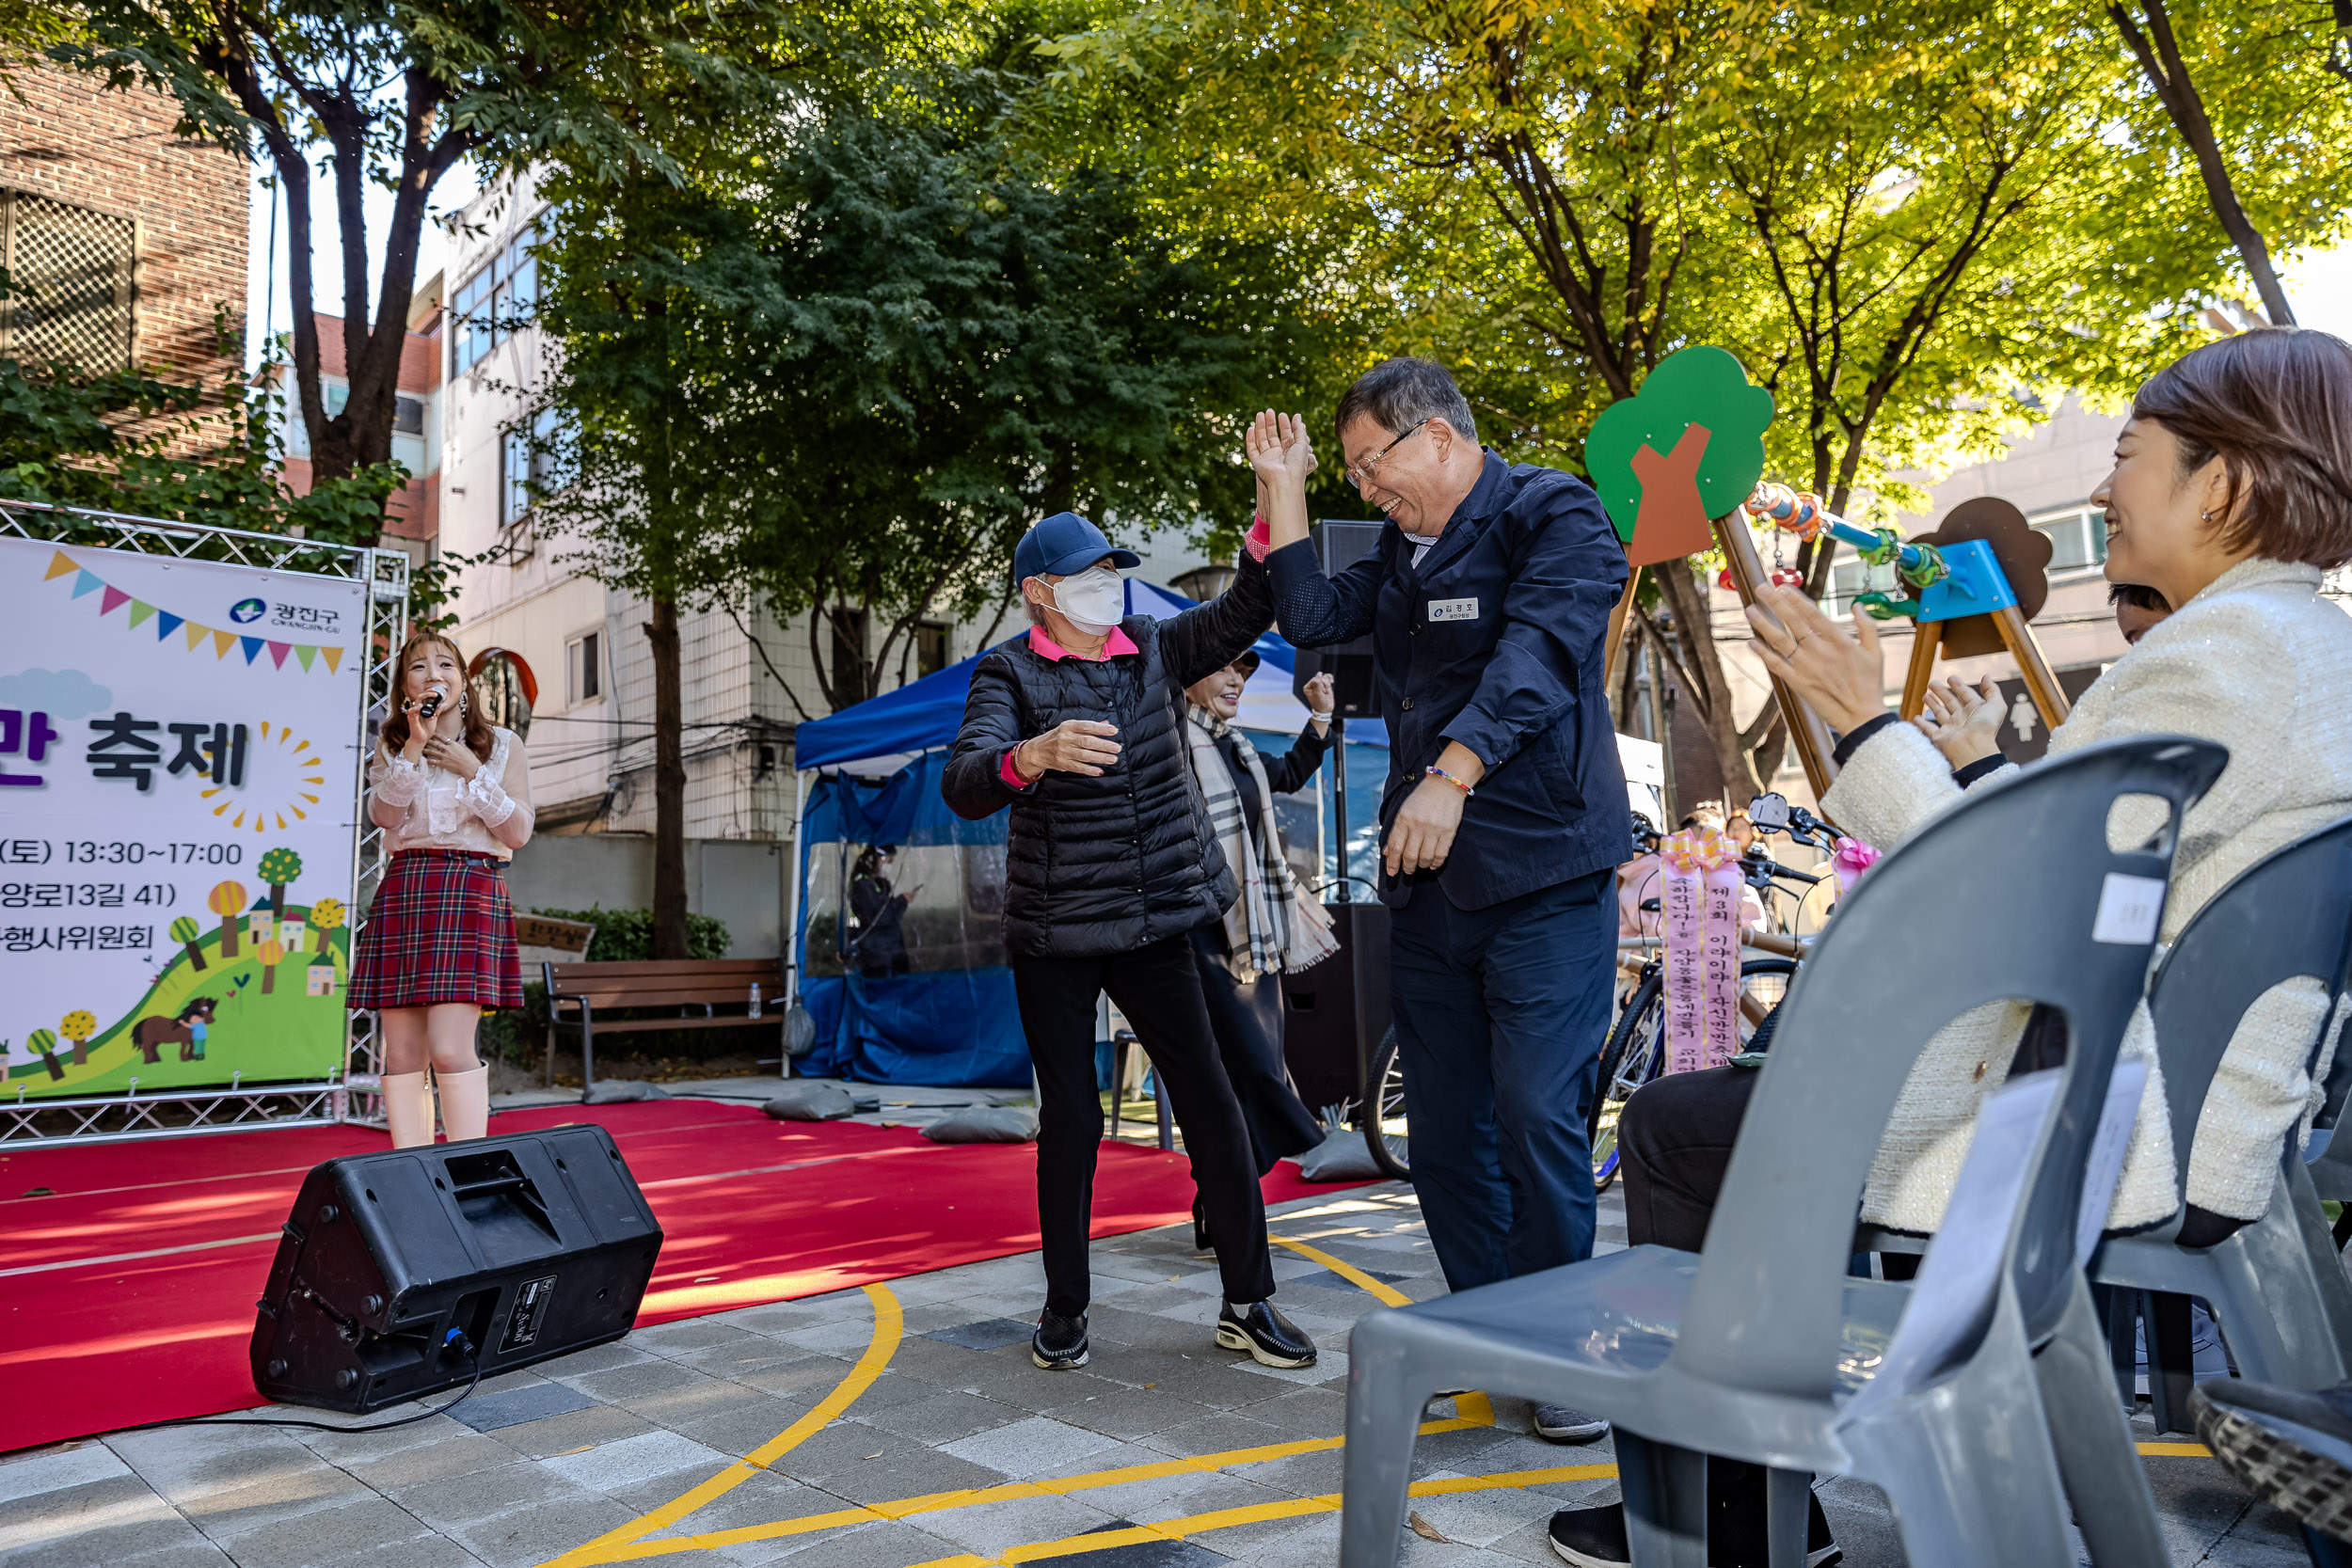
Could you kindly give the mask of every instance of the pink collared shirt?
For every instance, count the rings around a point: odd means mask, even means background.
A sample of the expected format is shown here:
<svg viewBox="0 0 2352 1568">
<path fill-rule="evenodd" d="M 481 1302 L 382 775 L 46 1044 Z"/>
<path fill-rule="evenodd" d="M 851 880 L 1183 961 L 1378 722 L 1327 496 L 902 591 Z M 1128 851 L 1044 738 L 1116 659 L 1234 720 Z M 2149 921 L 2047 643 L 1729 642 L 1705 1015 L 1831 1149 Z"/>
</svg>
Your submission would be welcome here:
<svg viewBox="0 0 2352 1568">
<path fill-rule="evenodd" d="M 1035 626 L 1028 634 L 1029 647 L 1039 656 L 1052 661 L 1082 657 L 1062 648 L 1049 638 L 1042 626 Z M 1117 656 L 1138 655 L 1140 651 L 1120 626 L 1113 626 L 1102 649 L 1092 661 L 1104 661 Z M 1012 763 L 1018 744 L 1006 750 L 1000 760 L 1000 777 L 1009 787 L 1021 792 L 1034 787 L 1036 781 L 1025 781 L 1020 777 Z"/>
</svg>

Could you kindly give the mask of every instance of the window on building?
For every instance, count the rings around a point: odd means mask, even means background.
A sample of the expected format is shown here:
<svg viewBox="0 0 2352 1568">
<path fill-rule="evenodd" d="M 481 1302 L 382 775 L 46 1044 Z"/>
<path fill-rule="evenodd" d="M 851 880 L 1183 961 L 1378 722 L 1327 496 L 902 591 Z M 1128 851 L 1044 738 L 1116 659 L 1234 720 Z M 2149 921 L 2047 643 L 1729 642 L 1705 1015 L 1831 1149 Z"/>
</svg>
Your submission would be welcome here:
<svg viewBox="0 0 2352 1568">
<path fill-rule="evenodd" d="M 402 435 L 421 436 L 424 429 L 425 404 L 423 400 L 405 394 L 398 394 L 396 400 L 394 433 Z"/>
<path fill-rule="evenodd" d="M 915 648 L 918 677 L 934 673 L 947 666 L 949 627 L 944 623 L 919 623 L 915 629 Z"/>
<path fill-rule="evenodd" d="M 566 675 L 567 705 L 577 705 L 597 700 L 602 696 L 601 632 L 592 631 L 571 640 L 566 647 Z"/>
<path fill-rule="evenodd" d="M 542 213 L 527 229 L 454 292 L 451 301 L 453 373 L 465 372 L 534 315 L 538 297 L 536 250 L 547 231 L 548 214 Z"/>
<path fill-rule="evenodd" d="M 0 302 L 0 356 L 29 364 L 67 361 L 92 374 L 127 369 L 135 362 L 135 293 L 137 230 L 133 221 L 27 193 L 0 189 L 0 263 L 10 282 L 10 294 Z"/>
<path fill-rule="evenodd" d="M 832 631 L 830 684 L 832 705 L 837 711 L 866 699 L 864 668 L 866 628 L 865 611 L 837 604 L 832 607 L 829 617 Z"/>
<path fill-rule="evenodd" d="M 554 409 L 542 409 L 532 416 L 527 428 L 510 429 L 501 439 L 501 525 L 509 528 L 530 515 L 535 499 L 551 493 L 556 483 L 561 437 Z"/>
<path fill-rule="evenodd" d="M 2034 528 L 2051 538 L 2054 547 L 2049 571 L 2052 575 L 2085 570 L 2103 565 L 2107 551 L 2104 513 L 2096 508 L 2080 505 L 2028 519 Z"/>
</svg>

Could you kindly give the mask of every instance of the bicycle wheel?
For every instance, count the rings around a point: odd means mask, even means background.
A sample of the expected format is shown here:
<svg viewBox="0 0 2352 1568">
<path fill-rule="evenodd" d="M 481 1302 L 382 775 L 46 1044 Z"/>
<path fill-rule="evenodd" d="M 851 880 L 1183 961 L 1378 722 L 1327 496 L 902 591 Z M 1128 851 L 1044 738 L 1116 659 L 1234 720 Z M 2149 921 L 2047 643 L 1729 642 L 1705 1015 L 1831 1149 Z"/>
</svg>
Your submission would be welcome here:
<svg viewBox="0 0 2352 1568">
<path fill-rule="evenodd" d="M 1403 1073 L 1393 1026 L 1384 1036 L 1374 1055 L 1368 1074 L 1369 1097 L 1360 1125 L 1375 1163 L 1392 1180 L 1410 1181 Z"/>
<path fill-rule="evenodd" d="M 1627 1097 L 1656 1074 L 1663 1031 L 1662 974 L 1651 972 L 1640 980 L 1603 1046 L 1587 1126 L 1597 1192 L 1606 1191 L 1615 1179 L 1619 1165 L 1615 1133 L 1617 1118 Z"/>
<path fill-rule="evenodd" d="M 1744 1000 L 1754 1005 L 1759 1015 L 1768 1014 L 1780 1005 L 1798 969 L 1798 961 L 1779 957 L 1760 957 L 1745 959 L 1741 965 L 1741 993 Z M 1743 1019 L 1743 1039 L 1753 1031 Z"/>
</svg>

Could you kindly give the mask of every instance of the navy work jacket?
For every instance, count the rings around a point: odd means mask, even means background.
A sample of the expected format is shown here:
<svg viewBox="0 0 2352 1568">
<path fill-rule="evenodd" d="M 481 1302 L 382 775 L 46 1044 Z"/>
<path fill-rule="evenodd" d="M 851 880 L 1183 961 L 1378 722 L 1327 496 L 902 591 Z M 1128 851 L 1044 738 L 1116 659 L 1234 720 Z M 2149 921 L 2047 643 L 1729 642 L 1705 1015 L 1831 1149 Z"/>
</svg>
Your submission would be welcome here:
<svg viewBox="0 0 2352 1568">
<path fill-rule="evenodd" d="M 1391 737 L 1391 766 L 1378 813 L 1383 845 L 1401 803 L 1451 740 L 1460 742 L 1486 764 L 1445 863 L 1435 873 L 1379 878 L 1384 902 L 1401 908 L 1415 882 L 1433 877 L 1457 909 L 1479 910 L 1621 863 L 1629 853 L 1631 814 L 1604 688 L 1606 623 L 1629 576 L 1623 549 L 1591 486 L 1561 470 L 1507 463 L 1489 449 L 1482 477 L 1416 567 L 1413 540 L 1391 521 L 1372 555 L 1327 579 L 1309 541 L 1276 549 L 1267 559 L 1279 630 L 1295 646 L 1324 647 L 1372 635 L 1380 708 Z"/>
</svg>

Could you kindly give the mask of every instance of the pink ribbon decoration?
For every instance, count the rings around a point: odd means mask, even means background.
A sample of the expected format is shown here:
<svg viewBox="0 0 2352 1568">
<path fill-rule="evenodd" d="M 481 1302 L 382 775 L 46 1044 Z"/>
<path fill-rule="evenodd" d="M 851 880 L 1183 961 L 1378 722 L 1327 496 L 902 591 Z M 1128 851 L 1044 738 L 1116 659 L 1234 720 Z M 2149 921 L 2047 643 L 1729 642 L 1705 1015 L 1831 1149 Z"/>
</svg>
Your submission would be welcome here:
<svg viewBox="0 0 2352 1568">
<path fill-rule="evenodd" d="M 1853 838 L 1839 837 L 1830 865 L 1838 884 L 1841 897 L 1850 893 L 1860 879 L 1881 857 L 1881 852 L 1875 847 Z"/>
<path fill-rule="evenodd" d="M 1667 1032 L 1667 1072 L 1692 1071 L 1720 1066 L 1741 1049 L 1738 1024 L 1740 879 L 1738 845 L 1712 829 L 1672 834 L 1661 844 L 1661 909 L 1665 951 L 1663 984 Z"/>
</svg>

